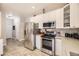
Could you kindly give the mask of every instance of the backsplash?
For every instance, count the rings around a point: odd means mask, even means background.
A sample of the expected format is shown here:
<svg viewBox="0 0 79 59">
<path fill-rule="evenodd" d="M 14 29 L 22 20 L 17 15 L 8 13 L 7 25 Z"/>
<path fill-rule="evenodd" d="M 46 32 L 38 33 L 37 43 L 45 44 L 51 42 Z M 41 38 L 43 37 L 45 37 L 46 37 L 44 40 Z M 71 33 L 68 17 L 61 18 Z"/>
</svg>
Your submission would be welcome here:
<svg viewBox="0 0 79 59">
<path fill-rule="evenodd" d="M 61 33 L 61 36 L 65 36 L 65 33 L 79 33 L 79 28 L 75 28 L 77 29 L 59 29 L 56 31 Z"/>
</svg>

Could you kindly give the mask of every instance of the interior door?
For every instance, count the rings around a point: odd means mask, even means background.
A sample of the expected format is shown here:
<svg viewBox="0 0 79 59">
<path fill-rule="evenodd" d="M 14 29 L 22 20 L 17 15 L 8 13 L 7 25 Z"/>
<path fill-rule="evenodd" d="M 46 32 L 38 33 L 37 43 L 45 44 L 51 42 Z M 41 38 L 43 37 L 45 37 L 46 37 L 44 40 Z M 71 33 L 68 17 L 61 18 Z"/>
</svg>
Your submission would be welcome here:
<svg viewBox="0 0 79 59">
<path fill-rule="evenodd" d="M 12 38 L 12 32 L 13 20 L 11 19 L 6 19 L 6 38 Z"/>
</svg>

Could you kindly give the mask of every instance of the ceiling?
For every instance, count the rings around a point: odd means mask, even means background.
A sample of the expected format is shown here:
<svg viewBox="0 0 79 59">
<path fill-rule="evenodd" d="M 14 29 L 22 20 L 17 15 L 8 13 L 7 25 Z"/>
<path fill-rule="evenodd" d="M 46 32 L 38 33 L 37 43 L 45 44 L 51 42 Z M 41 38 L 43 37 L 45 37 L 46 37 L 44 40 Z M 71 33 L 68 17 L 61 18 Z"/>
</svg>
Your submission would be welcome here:
<svg viewBox="0 0 79 59">
<path fill-rule="evenodd" d="M 36 15 L 42 13 L 43 7 L 46 11 L 46 12 L 57 9 L 62 7 L 67 3 L 2 3 L 0 4 L 1 6 L 2 11 L 8 12 L 11 13 L 9 12 L 16 14 L 26 17 L 30 17 L 34 15 Z M 33 7 L 33 8 L 32 9 L 32 7 Z"/>
</svg>

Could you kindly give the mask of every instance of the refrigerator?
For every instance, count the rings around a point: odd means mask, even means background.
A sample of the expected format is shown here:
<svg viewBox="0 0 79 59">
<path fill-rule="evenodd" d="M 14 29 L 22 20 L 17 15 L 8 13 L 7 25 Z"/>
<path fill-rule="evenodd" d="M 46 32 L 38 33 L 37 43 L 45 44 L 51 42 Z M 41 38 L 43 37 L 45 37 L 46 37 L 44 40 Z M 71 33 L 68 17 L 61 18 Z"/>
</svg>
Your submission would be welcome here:
<svg viewBox="0 0 79 59">
<path fill-rule="evenodd" d="M 26 22 L 24 26 L 25 26 L 24 29 L 24 40 L 25 38 L 24 43 L 24 47 L 30 49 L 30 50 L 34 50 L 36 47 L 36 35 L 34 33 L 35 28 L 35 24 L 31 22 Z"/>
</svg>

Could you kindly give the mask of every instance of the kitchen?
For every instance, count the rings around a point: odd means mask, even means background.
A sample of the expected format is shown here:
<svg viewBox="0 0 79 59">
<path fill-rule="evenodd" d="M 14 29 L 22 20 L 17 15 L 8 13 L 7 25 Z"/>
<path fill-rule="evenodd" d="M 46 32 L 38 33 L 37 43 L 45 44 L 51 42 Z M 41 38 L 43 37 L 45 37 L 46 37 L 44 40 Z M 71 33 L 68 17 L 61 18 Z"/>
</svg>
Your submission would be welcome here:
<svg viewBox="0 0 79 59">
<path fill-rule="evenodd" d="M 56 38 L 55 46 L 56 54 L 57 55 L 71 55 L 69 54 L 73 55 L 79 55 L 78 52 L 79 54 L 79 52 L 78 48 L 79 50 L 78 45 L 79 44 L 78 41 L 79 43 L 78 39 L 79 35 L 78 37 L 79 33 L 78 35 L 79 31 L 77 30 L 79 30 L 78 26 L 79 26 L 77 22 L 79 21 L 77 20 L 79 17 L 78 16 L 78 12 L 79 12 L 77 8 L 79 7 L 78 4 L 70 3 L 72 4 L 68 4 L 66 5 L 62 8 L 52 11 L 42 14 L 36 16 L 31 18 L 31 21 L 34 22 L 39 23 L 39 28 L 44 29 L 45 27 L 42 25 L 47 22 L 48 22 L 47 24 L 47 25 L 50 23 L 49 22 L 53 23 L 54 22 L 55 23 L 54 26 L 55 26 L 54 29 L 52 29 L 51 26 L 48 26 L 49 28 L 45 28 L 48 29 L 48 31 L 51 27 L 52 30 L 52 31 L 56 31 L 56 32 L 58 36 L 54 38 Z M 40 45 L 40 46 L 36 46 L 39 48 L 37 49 L 41 49 L 41 45 L 43 43 L 40 43 L 41 42 L 40 38 L 41 40 L 40 35 L 37 35 L 37 40 L 39 43 Z M 71 43 L 66 42 L 68 41 Z M 68 35 L 69 33 L 70 35 L 71 36 Z M 75 18 L 75 22 L 74 20 Z M 65 21 L 66 20 L 68 21 Z M 66 36 L 67 35 L 69 36 Z M 66 45 L 68 46 L 65 46 Z"/>
<path fill-rule="evenodd" d="M 78 22 L 79 16 L 78 17 L 79 13 L 79 4 L 77 3 L 64 3 L 64 5 L 59 8 L 57 8 L 57 9 L 46 12 L 46 9 L 44 8 L 42 9 L 42 13 L 38 14 L 34 14 L 32 17 L 26 18 L 30 21 L 25 20 L 27 19 L 23 20 L 23 19 L 25 18 L 21 18 L 22 19 L 21 21 L 20 19 L 18 16 L 13 18 L 14 19 L 15 19 L 14 21 L 15 26 L 13 26 L 13 29 L 16 30 L 16 34 L 14 30 L 13 34 L 14 32 L 14 35 L 18 35 L 16 36 L 14 36 L 18 39 L 16 40 L 23 41 L 24 47 L 27 49 L 34 51 L 36 49 L 48 55 L 55 56 L 79 56 L 79 45 L 78 47 L 79 43 L 79 26 Z M 20 25 L 22 27 L 22 29 L 20 29 Z M 17 21 L 15 21 L 17 19 L 19 20 Z M 2 25 L 0 25 L 0 26 L 4 26 Z M 1 32 L 2 30 L 2 29 L 0 30 Z M 3 48 L 3 46 L 0 47 Z M 0 22 L 2 21 L 1 19 Z M 19 26 L 18 23 L 20 24 Z M 7 36 L 9 36 L 8 34 Z M 23 36 L 24 34 L 24 38 Z M 1 42 L 0 44 L 2 44 Z M 20 39 L 22 40 L 19 40 Z"/>
</svg>

